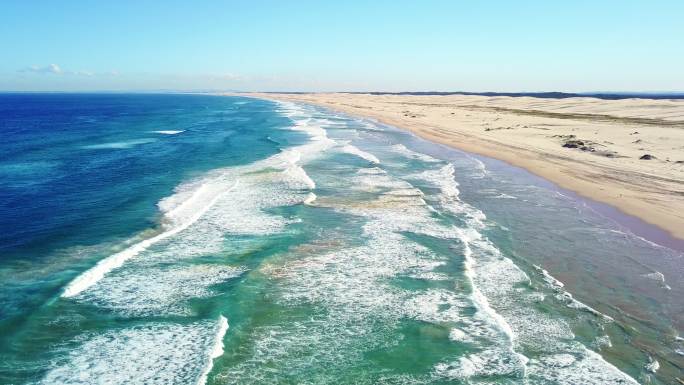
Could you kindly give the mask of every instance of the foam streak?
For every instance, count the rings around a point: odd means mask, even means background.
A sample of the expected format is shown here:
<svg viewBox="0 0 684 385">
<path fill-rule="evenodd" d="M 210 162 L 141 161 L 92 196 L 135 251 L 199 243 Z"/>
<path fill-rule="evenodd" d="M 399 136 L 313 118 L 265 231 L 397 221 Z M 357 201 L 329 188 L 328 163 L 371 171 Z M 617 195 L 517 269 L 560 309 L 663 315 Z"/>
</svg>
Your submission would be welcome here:
<svg viewBox="0 0 684 385">
<path fill-rule="evenodd" d="M 207 378 L 213 367 L 213 360 L 223 355 L 224 351 L 224 347 L 223 340 L 227 331 L 229 327 L 228 321 L 222 314 L 219 318 L 213 347 L 207 360 L 207 363 L 200 377 L 197 382 L 197 385 L 202 385 L 206 384 Z"/>
<path fill-rule="evenodd" d="M 104 277 L 109 272 L 121 266 L 128 260 L 136 256 L 151 246 L 160 241 L 175 235 L 188 228 L 210 209 L 223 194 L 217 194 L 214 198 L 186 221 L 179 225 L 150 238 L 144 240 L 122 251 L 112 255 L 98 262 L 96 265 L 75 278 L 72 282 L 68 284 L 61 296 L 66 298 L 75 296 L 92 286 Z M 238 185 L 238 181 L 236 181 L 225 193 L 233 189 Z M 190 199 L 198 199 L 196 194 Z"/>
</svg>

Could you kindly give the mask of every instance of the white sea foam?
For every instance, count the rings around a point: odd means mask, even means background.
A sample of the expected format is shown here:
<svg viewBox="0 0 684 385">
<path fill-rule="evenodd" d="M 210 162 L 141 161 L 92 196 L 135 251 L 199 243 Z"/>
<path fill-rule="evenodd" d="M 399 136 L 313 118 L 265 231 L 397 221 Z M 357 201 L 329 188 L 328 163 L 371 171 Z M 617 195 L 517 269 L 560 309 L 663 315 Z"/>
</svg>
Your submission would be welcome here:
<svg viewBox="0 0 684 385">
<path fill-rule="evenodd" d="M 476 174 L 471 176 L 472 177 L 481 178 L 485 177 L 488 173 L 488 171 L 484 163 L 480 160 L 473 156 L 468 155 L 468 158 L 474 162 L 476 167 L 475 168 L 477 172 Z"/>
<path fill-rule="evenodd" d="M 360 121 L 362 128 L 369 131 L 386 131 L 386 129 L 378 124 L 376 121 L 370 121 L 366 119 Z"/>
<path fill-rule="evenodd" d="M 652 273 L 644 274 L 643 276 L 649 279 L 660 282 L 662 287 L 663 288 L 667 290 L 671 290 L 671 287 L 667 284 L 665 280 L 665 276 L 660 272 L 659 271 L 655 271 Z"/>
<path fill-rule="evenodd" d="M 462 314 L 463 309 L 468 308 L 470 304 L 467 298 L 448 290 L 429 289 L 410 298 L 404 303 L 405 314 L 416 320 L 440 324 L 450 324 L 468 322 Z"/>
<path fill-rule="evenodd" d="M 343 152 L 357 156 L 372 163 L 379 164 L 380 160 L 376 156 L 372 154 L 362 150 L 355 146 L 347 144 L 349 145 L 345 145 L 341 148 Z"/>
<path fill-rule="evenodd" d="M 646 370 L 652 373 L 656 373 L 659 370 L 660 366 L 659 362 L 656 360 L 652 358 L 650 358 L 650 361 L 645 367 Z"/>
<path fill-rule="evenodd" d="M 228 320 L 222 314 L 219 318 L 215 336 L 212 350 L 207 358 L 207 362 L 204 369 L 197 382 L 197 385 L 202 385 L 206 384 L 207 378 L 213 367 L 213 361 L 224 354 L 224 345 L 223 340 L 227 331 L 229 327 Z"/>
<path fill-rule="evenodd" d="M 99 281 L 89 289 L 74 298 L 80 302 L 86 302 L 115 313 L 131 317 L 138 317 L 168 315 L 176 315 L 180 316 L 192 314 L 191 308 L 187 305 L 188 300 L 208 297 L 216 294 L 209 287 L 239 276 L 246 270 L 239 268 L 211 264 L 183 266 L 168 266 L 168 263 L 150 265 L 150 260 L 143 263 L 131 263 L 132 266 L 111 273 Z"/>
<path fill-rule="evenodd" d="M 317 197 L 313 192 L 310 192 L 307 196 L 303 202 L 304 204 L 309 205 L 313 204 Z"/>
<path fill-rule="evenodd" d="M 449 335 L 449 339 L 453 341 L 461 341 L 459 342 L 468 341 L 468 337 L 464 331 L 460 329 L 456 328 L 452 328 L 450 331 Z"/>
<path fill-rule="evenodd" d="M 183 325 L 159 323 L 110 331 L 99 335 L 86 336 L 77 348 L 71 351 L 64 360 L 56 362 L 39 383 L 43 385 L 52 385 L 133 384 L 155 385 L 199 383 L 207 367 L 207 357 L 214 357 L 219 333 L 226 333 L 222 320 L 217 328 L 215 321 Z"/>
<path fill-rule="evenodd" d="M 525 373 L 520 371 L 525 365 L 526 361 L 521 362 L 518 360 L 520 356 L 513 356 L 507 355 L 505 350 L 488 349 L 480 352 L 461 357 L 456 362 L 450 363 L 440 363 L 435 366 L 434 370 L 436 376 L 444 378 L 464 380 L 470 383 L 473 377 L 485 377 L 490 376 L 495 377 L 506 376 L 521 379 L 525 377 Z"/>
<path fill-rule="evenodd" d="M 569 307 L 581 310 L 587 311 L 608 321 L 613 321 L 612 317 L 608 316 L 575 299 L 572 294 L 564 290 L 564 284 L 550 274 L 544 269 L 537 265 L 533 265 L 534 268 L 541 273 L 544 281 L 551 289 L 555 290 L 559 294 L 555 297 Z"/>
<path fill-rule="evenodd" d="M 526 370 L 526 366 L 529 360 L 526 356 L 516 351 L 516 340 L 517 336 L 513 329 L 506 319 L 491 306 L 487 297 L 480 288 L 488 280 L 489 276 L 484 276 L 484 279 L 478 279 L 477 263 L 475 259 L 470 244 L 480 238 L 480 234 L 472 229 L 459 230 L 464 249 L 464 273 L 471 283 L 472 299 L 478 311 L 476 316 L 481 317 L 487 322 L 493 322 L 506 336 L 509 342 L 507 354 L 496 353 L 497 349 L 487 350 L 481 353 L 475 353 L 461 359 L 460 365 L 461 369 L 464 365 L 469 368 L 464 372 L 447 372 L 449 377 L 460 377 L 464 374 L 468 377 L 476 374 L 482 374 L 483 370 L 488 371 L 495 367 L 505 374 L 520 371 L 524 377 Z M 509 364 L 503 366 L 499 359 L 506 356 L 511 356 L 513 367 Z M 506 262 L 501 260 L 496 262 L 498 266 Z M 497 357 L 494 361 L 491 357 Z"/>
<path fill-rule="evenodd" d="M 159 130 L 155 131 L 152 131 L 152 133 L 155 133 L 165 135 L 174 135 L 179 134 L 183 132 L 185 132 L 185 130 Z"/>
<path fill-rule="evenodd" d="M 656 271 L 652 273 L 644 274 L 643 276 L 647 278 L 661 282 L 665 282 L 665 280 L 664 276 L 661 272 L 657 271 Z"/>
<path fill-rule="evenodd" d="M 501 193 L 493 198 L 498 199 L 519 199 L 516 197 L 508 194 L 502 193 Z"/>
<path fill-rule="evenodd" d="M 293 188 L 298 188 L 315 189 L 316 185 L 315 183 L 301 166 L 294 164 L 286 169 L 285 169 L 284 173 L 288 175 L 292 184 Z"/>
<path fill-rule="evenodd" d="M 608 335 L 604 335 L 602 336 L 598 336 L 594 341 L 592 345 L 595 349 L 600 350 L 604 348 L 608 348 L 612 347 L 612 341 L 611 341 L 609 336 Z"/>
<path fill-rule="evenodd" d="M 428 155 L 417 152 L 409 149 L 402 144 L 396 144 L 390 147 L 395 152 L 408 158 L 432 163 L 437 163 L 441 162 L 441 161 Z"/>
<path fill-rule="evenodd" d="M 147 143 L 151 143 L 156 141 L 156 139 L 150 138 L 141 138 L 143 139 L 138 139 L 126 141 L 105 143 L 100 144 L 88 145 L 81 147 L 84 149 L 126 149 L 130 148 Z"/>
<path fill-rule="evenodd" d="M 566 353 L 548 354 L 536 359 L 532 360 L 530 364 L 530 378 L 538 383 L 551 383 L 563 385 L 572 385 L 589 383 L 607 385 L 630 384 L 638 385 L 638 382 L 609 363 L 604 360 L 599 354 L 589 350 L 572 354 Z"/>
<path fill-rule="evenodd" d="M 554 277 L 549 274 L 547 270 L 544 269 L 537 265 L 534 265 L 535 269 L 536 269 L 541 272 L 545 282 L 552 287 L 556 289 L 561 289 L 565 286 L 564 285 L 561 281 L 558 280 Z"/>
</svg>

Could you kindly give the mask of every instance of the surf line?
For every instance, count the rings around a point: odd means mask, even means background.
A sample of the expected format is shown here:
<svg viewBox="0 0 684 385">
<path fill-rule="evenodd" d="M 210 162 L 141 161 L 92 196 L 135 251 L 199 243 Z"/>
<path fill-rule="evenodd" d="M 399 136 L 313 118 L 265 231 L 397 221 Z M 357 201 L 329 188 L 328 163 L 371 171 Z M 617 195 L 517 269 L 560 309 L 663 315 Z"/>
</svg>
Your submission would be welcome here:
<svg viewBox="0 0 684 385">
<path fill-rule="evenodd" d="M 224 354 L 224 347 L 223 340 L 227 331 L 229 327 L 228 320 L 222 315 L 220 315 L 212 348 L 208 357 L 206 365 L 197 382 L 197 385 L 205 385 L 209 374 L 213 367 L 213 361 Z"/>
<path fill-rule="evenodd" d="M 187 228 L 194 223 L 212 207 L 218 200 L 224 194 L 236 188 L 239 182 L 236 180 L 234 184 L 228 189 L 223 192 L 218 194 L 206 205 L 187 221 L 176 227 L 172 228 L 153 237 L 143 240 L 124 250 L 114 254 L 100 261 L 94 266 L 81 274 L 68 284 L 61 296 L 67 298 L 75 296 L 87 289 L 99 281 L 108 273 L 121 266 L 128 260 L 136 256 L 154 244 L 162 240 L 179 233 Z"/>
</svg>

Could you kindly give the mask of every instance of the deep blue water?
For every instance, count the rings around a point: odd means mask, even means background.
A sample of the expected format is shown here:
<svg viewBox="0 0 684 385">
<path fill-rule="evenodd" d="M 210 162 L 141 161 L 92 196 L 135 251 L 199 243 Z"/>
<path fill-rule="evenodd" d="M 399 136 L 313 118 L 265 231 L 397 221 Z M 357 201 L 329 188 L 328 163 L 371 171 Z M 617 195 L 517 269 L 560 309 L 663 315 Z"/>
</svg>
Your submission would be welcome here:
<svg viewBox="0 0 684 385">
<path fill-rule="evenodd" d="M 159 219 L 158 201 L 169 195 L 180 182 L 216 168 L 251 162 L 278 152 L 278 133 L 274 128 L 287 124 L 287 119 L 273 112 L 272 103 L 255 101 L 245 104 L 224 97 L 187 95 L 27 94 L 1 94 L 0 99 L 0 224 L 0 275 L 4 281 L 0 289 L 0 327 L 9 332 L 47 299 L 55 295 L 68 280 L 111 252 L 110 248 L 147 229 L 157 227 Z"/>
<path fill-rule="evenodd" d="M 51 250 L 76 244 L 85 245 L 128 236 L 154 224 L 158 201 L 169 194 L 180 181 L 194 174 L 223 166 L 249 162 L 276 153 L 279 147 L 269 136 L 271 127 L 284 124 L 284 119 L 267 110 L 267 102 L 253 102 L 246 108 L 239 108 L 222 97 L 187 95 L 94 95 L 72 94 L 0 94 L 0 131 L 3 137 L 0 146 L 0 251 L 2 258 L 20 257 L 24 259 L 39 258 Z M 175 134 L 164 134 L 157 131 L 183 131 Z"/>
</svg>

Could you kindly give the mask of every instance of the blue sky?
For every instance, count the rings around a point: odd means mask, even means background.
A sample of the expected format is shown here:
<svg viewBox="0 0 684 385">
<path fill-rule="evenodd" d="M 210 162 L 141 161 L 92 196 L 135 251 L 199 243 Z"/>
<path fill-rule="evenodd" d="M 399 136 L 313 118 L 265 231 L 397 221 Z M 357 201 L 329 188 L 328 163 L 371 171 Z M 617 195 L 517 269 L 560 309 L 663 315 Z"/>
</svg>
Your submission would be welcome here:
<svg viewBox="0 0 684 385">
<path fill-rule="evenodd" d="M 333 91 L 467 90 L 471 91 L 684 91 L 684 0 L 600 0 L 381 1 L 149 1 L 3 1 L 0 5 L 0 90 L 148 90 L 161 89 L 192 90 L 207 89 Z"/>
</svg>

